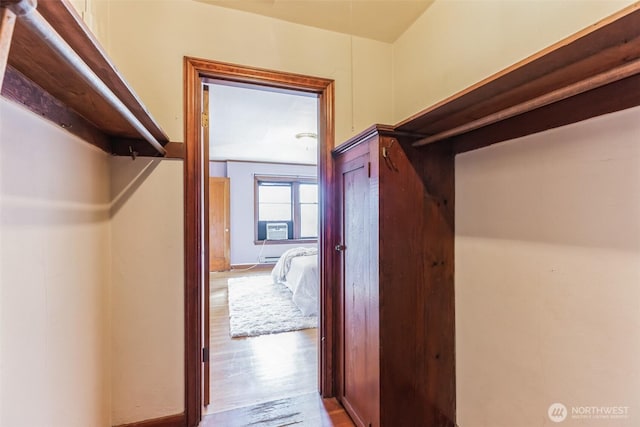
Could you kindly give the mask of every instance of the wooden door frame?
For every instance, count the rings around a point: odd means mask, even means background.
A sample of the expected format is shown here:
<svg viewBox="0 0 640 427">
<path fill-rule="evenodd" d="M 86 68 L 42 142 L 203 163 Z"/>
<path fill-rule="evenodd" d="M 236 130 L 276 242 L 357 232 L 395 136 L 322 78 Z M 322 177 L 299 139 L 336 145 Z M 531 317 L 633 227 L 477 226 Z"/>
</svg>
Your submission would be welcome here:
<svg viewBox="0 0 640 427">
<path fill-rule="evenodd" d="M 320 393 L 325 397 L 334 396 L 333 313 L 332 279 L 333 275 L 333 251 L 331 247 L 333 222 L 330 184 L 333 180 L 331 151 L 335 144 L 334 121 L 334 80 L 243 66 L 196 58 L 184 57 L 184 85 L 185 139 L 184 179 L 185 307 L 185 406 L 186 426 L 196 427 L 202 417 L 202 323 L 203 281 L 208 275 L 208 248 L 203 242 L 204 221 L 203 214 L 206 202 L 203 192 L 203 177 L 208 177 L 209 164 L 201 136 L 201 105 L 202 83 L 207 79 L 225 80 L 245 84 L 256 84 L 279 89 L 300 91 L 317 94 L 319 101 L 318 167 L 320 187 L 320 231 L 319 240 L 320 293 L 319 376 Z"/>
</svg>

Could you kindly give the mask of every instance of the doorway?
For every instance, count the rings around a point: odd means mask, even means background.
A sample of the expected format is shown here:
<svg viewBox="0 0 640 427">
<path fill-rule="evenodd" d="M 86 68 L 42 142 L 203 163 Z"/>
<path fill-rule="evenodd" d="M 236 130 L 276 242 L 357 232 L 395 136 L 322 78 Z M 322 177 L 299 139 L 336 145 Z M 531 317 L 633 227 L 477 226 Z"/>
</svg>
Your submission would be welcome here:
<svg viewBox="0 0 640 427">
<path fill-rule="evenodd" d="M 331 180 L 331 149 L 334 145 L 334 84 L 332 80 L 241 66 L 187 57 L 184 62 L 185 88 L 185 158 L 184 162 L 185 202 L 185 413 L 188 427 L 197 425 L 202 415 L 202 405 L 207 379 L 202 373 L 209 368 L 202 362 L 209 359 L 204 330 L 205 317 L 205 284 L 208 284 L 209 272 L 208 199 L 209 153 L 203 137 L 202 126 L 203 84 L 210 80 L 222 80 L 239 84 L 255 84 L 275 89 L 300 91 L 317 95 L 319 112 L 318 141 L 319 223 L 318 247 L 320 290 L 320 303 L 318 340 L 319 390 L 323 397 L 334 396 L 332 345 L 333 300 L 328 278 L 332 277 L 333 253 L 329 248 L 330 224 L 329 184 Z"/>
<path fill-rule="evenodd" d="M 313 93 L 276 89 L 259 85 L 207 79 L 203 106 L 208 117 L 209 153 L 209 210 L 210 260 L 227 238 L 230 242 L 230 268 L 220 268 L 220 264 L 210 263 L 209 315 L 210 319 L 209 363 L 210 367 L 210 400 L 204 402 L 206 415 L 223 413 L 240 408 L 318 392 L 317 333 L 319 289 L 317 245 L 318 234 L 317 161 L 318 95 Z M 216 183 L 222 181 L 230 185 L 230 203 L 214 199 Z M 224 229 L 220 220 L 230 204 L 231 225 Z"/>
</svg>

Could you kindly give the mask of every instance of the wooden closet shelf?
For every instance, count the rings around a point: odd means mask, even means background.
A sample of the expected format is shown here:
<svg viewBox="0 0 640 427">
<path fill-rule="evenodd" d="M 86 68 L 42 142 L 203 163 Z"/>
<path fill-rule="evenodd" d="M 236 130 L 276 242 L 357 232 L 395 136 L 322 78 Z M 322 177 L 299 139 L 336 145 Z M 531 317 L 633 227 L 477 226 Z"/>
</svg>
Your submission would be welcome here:
<svg viewBox="0 0 640 427">
<path fill-rule="evenodd" d="M 18 13 L 7 59 L 7 67 L 2 86 L 2 95 L 25 106 L 107 152 L 118 155 L 130 155 L 130 151 L 135 151 L 138 155 L 163 156 L 167 153 L 164 147 L 170 140 L 153 119 L 140 100 L 116 69 L 92 34 L 67 0 L 49 0 L 38 3 L 36 9 L 23 16 Z M 12 10 L 15 4 L 32 5 L 31 1 L 0 0 L 0 7 Z M 60 49 L 52 44 L 68 45 L 67 53 L 61 53 Z"/>
<path fill-rule="evenodd" d="M 447 140 L 455 145 L 458 152 L 477 148 L 494 143 L 582 120 L 602 114 L 640 105 L 640 3 L 636 3 L 619 12 L 456 94 L 420 112 L 397 125 L 396 130 L 413 133 L 422 136 L 413 146 L 421 146 L 440 141 Z M 537 121 L 535 125 L 522 125 L 528 121 Z"/>
</svg>

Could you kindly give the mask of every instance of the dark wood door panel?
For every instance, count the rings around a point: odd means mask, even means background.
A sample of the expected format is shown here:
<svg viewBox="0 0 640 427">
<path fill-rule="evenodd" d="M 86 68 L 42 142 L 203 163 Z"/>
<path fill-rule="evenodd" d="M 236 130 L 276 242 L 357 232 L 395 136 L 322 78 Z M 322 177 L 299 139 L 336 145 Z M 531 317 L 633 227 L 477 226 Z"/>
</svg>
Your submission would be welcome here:
<svg viewBox="0 0 640 427">
<path fill-rule="evenodd" d="M 368 176 L 363 164 L 357 168 L 343 174 L 344 202 L 344 263 L 347 267 L 344 272 L 344 346 L 345 350 L 344 399 L 349 402 L 351 409 L 358 418 L 366 423 L 368 418 L 370 399 L 368 395 L 367 382 L 369 375 L 367 344 L 369 333 L 367 326 L 368 274 L 369 268 L 368 259 L 367 241 L 364 237 L 368 231 L 368 209 L 363 209 L 368 203 Z"/>
<path fill-rule="evenodd" d="M 376 370 L 371 365 L 373 360 L 370 345 L 371 330 L 370 323 L 371 314 L 368 302 L 371 297 L 370 268 L 370 255 L 371 249 L 368 244 L 370 229 L 370 212 L 368 208 L 370 199 L 369 180 L 369 153 L 365 152 L 357 157 L 339 164 L 337 174 L 340 180 L 341 218 L 342 271 L 341 290 L 342 311 L 341 348 L 342 369 L 341 400 L 357 425 L 368 426 L 372 423 L 372 393 L 371 374 Z"/>
</svg>

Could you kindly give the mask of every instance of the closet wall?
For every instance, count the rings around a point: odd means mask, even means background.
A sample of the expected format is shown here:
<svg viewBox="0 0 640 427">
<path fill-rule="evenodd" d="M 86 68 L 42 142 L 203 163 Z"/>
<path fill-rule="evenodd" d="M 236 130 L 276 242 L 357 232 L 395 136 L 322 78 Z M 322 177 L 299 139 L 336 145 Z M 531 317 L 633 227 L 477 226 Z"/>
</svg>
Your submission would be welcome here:
<svg viewBox="0 0 640 427">
<path fill-rule="evenodd" d="M 182 309 L 184 272 L 183 265 L 183 187 L 182 178 L 183 162 L 179 160 L 164 160 L 145 158 L 114 157 L 110 159 L 111 183 L 111 207 L 112 269 L 111 308 L 113 333 L 111 341 L 112 361 L 112 426 L 168 415 L 179 414 L 184 410 L 183 352 L 184 342 L 184 313 Z"/>
<path fill-rule="evenodd" d="M 110 334 L 109 291 L 111 246 L 109 214 L 109 155 L 11 102 L 0 99 L 0 419 L 0 425 L 16 427 L 47 426 L 110 426 Z"/>
<path fill-rule="evenodd" d="M 640 292 L 640 107 L 631 109 L 459 155 L 456 161 L 456 351 L 458 424 L 463 427 L 531 425 L 551 425 L 546 412 L 553 402 L 563 403 L 567 408 L 587 406 L 629 406 L 629 418 L 569 420 L 562 423 L 571 426 L 638 426 L 637 397 L 640 393 L 640 375 L 635 367 L 640 356 L 640 318 L 637 311 Z"/>
<path fill-rule="evenodd" d="M 108 33 L 109 11 L 110 1 L 100 0 L 68 0 L 69 2 L 75 9 L 84 22 L 101 43 L 104 48 L 108 50 Z"/>
</svg>

